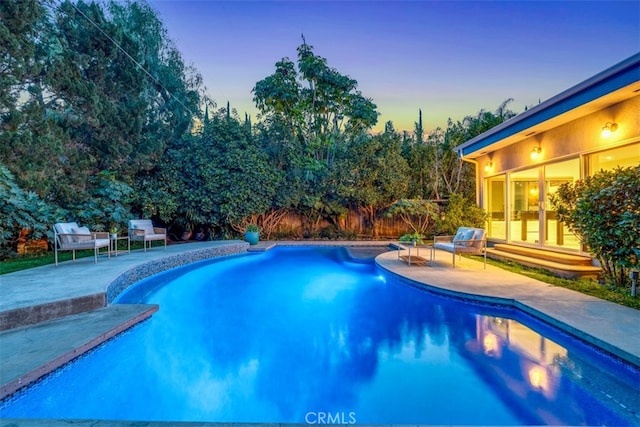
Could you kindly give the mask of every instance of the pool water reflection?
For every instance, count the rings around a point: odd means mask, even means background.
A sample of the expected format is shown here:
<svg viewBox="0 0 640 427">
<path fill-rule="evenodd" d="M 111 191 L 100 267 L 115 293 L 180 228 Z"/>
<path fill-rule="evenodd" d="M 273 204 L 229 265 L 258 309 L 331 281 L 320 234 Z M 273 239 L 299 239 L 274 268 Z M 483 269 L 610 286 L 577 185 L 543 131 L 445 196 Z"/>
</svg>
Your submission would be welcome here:
<svg viewBox="0 0 640 427">
<path fill-rule="evenodd" d="M 120 297 L 118 303 L 158 303 L 161 309 L 150 319 L 0 405 L 0 417 L 71 418 L 184 421 L 300 423 L 331 420 L 346 423 L 494 424 L 637 425 L 639 372 L 557 332 L 543 324 L 511 311 L 435 296 L 379 271 L 373 264 L 350 262 L 341 248 L 277 248 L 266 253 L 197 264 L 154 277 L 131 288 Z"/>
</svg>

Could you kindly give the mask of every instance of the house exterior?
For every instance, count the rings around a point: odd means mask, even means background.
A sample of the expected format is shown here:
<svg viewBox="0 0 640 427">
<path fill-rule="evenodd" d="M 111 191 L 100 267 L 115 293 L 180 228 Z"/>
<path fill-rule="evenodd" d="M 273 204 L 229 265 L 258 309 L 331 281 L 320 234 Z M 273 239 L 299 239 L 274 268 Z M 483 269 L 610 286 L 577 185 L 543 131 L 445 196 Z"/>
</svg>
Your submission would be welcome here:
<svg viewBox="0 0 640 427">
<path fill-rule="evenodd" d="M 548 196 L 556 191 L 561 184 L 578 180 L 603 169 L 608 170 L 617 167 L 637 166 L 640 162 L 640 57 L 639 53 L 491 129 L 457 147 L 456 150 L 461 158 L 476 165 L 477 202 L 488 214 L 487 232 L 489 242 L 586 255 L 578 239 L 556 217 L 556 212 L 551 209 Z"/>
</svg>

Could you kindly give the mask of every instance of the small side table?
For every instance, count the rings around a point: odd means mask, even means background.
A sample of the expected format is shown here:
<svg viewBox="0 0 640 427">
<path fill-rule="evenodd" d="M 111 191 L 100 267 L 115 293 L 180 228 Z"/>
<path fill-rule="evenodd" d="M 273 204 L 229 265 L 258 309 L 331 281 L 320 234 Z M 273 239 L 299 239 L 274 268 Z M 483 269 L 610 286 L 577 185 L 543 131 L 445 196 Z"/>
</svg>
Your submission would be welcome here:
<svg viewBox="0 0 640 427">
<path fill-rule="evenodd" d="M 114 253 L 117 258 L 118 252 L 118 241 L 121 240 L 126 240 L 127 242 L 127 253 L 130 253 L 130 239 L 128 235 L 123 236 L 119 236 L 116 234 L 110 234 L 109 239 L 110 237 L 110 244 L 113 246 L 109 248 L 114 252 Z M 124 252 L 124 249 L 123 251 L 120 252 Z"/>
<path fill-rule="evenodd" d="M 408 255 L 400 255 L 398 250 L 398 257 L 406 262 L 409 266 L 413 264 L 416 265 L 426 265 L 427 263 L 432 266 L 434 255 L 434 249 L 432 245 L 418 245 L 414 246 L 410 244 L 408 245 L 399 245 L 403 249 L 408 249 Z M 426 259 L 420 256 L 419 252 L 420 248 L 429 249 L 429 260 Z M 416 254 L 412 256 L 411 254 L 412 248 L 415 248 Z"/>
</svg>

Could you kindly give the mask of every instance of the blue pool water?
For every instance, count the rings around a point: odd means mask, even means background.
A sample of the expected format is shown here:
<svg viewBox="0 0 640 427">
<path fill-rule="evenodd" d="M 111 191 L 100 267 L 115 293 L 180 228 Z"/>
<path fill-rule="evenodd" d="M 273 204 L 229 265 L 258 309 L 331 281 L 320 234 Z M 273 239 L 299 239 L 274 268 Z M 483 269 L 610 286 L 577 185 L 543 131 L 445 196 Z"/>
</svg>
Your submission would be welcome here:
<svg viewBox="0 0 640 427">
<path fill-rule="evenodd" d="M 0 417 L 239 422 L 448 424 L 485 425 L 638 425 L 639 372 L 526 316 L 507 310 L 434 295 L 383 272 L 372 263 L 352 262 L 342 248 L 277 248 L 263 254 L 238 256 L 195 264 L 157 275 L 126 290 L 117 303 L 158 303 L 161 309 L 151 318 L 0 404 Z"/>
</svg>

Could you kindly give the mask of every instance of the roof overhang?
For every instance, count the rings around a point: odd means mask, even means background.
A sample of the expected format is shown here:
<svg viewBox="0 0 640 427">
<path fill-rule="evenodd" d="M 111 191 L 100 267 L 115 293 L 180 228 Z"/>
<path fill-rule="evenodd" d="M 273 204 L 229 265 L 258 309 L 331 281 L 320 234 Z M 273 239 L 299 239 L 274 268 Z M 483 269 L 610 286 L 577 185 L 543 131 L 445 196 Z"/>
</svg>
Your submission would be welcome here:
<svg viewBox="0 0 640 427">
<path fill-rule="evenodd" d="M 627 59 L 575 86 L 543 102 L 458 146 L 454 149 L 461 157 L 470 158 L 476 158 L 487 153 L 504 147 L 556 127 L 640 94 L 640 53 Z"/>
</svg>

